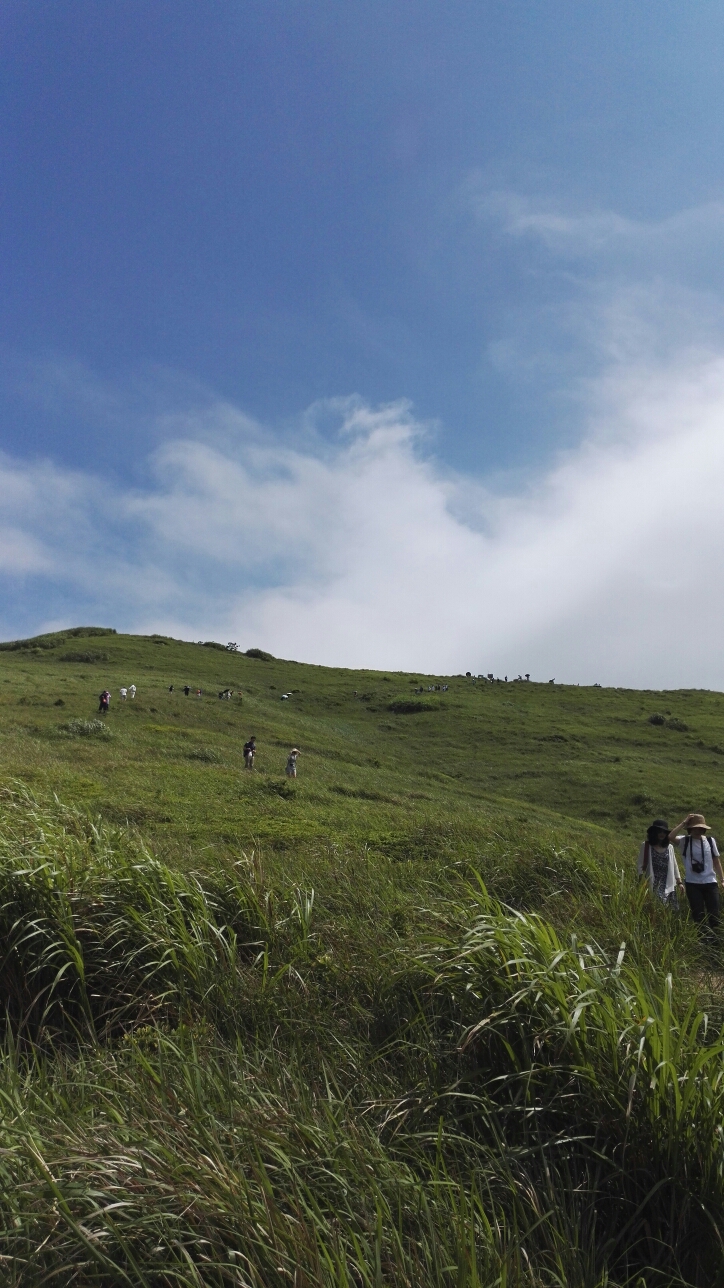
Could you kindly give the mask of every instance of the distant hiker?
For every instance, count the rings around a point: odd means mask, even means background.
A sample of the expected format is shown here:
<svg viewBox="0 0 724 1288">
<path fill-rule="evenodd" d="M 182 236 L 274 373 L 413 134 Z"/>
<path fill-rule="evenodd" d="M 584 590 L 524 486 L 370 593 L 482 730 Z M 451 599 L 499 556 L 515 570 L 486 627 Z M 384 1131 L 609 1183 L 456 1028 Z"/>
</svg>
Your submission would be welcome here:
<svg viewBox="0 0 724 1288">
<path fill-rule="evenodd" d="M 256 746 L 255 745 L 256 741 L 253 735 L 244 745 L 243 752 L 245 767 L 250 770 L 253 769 Z"/>
<path fill-rule="evenodd" d="M 99 713 L 106 714 L 108 711 L 111 697 L 111 693 L 106 688 L 99 696 Z"/>
<path fill-rule="evenodd" d="M 724 880 L 717 843 L 714 837 L 707 837 L 706 832 L 711 830 L 703 814 L 690 812 L 682 822 L 671 830 L 668 837 L 669 842 L 678 847 L 684 860 L 685 870 L 685 888 L 692 916 L 697 925 L 712 935 L 718 930 L 720 901 L 719 886 Z M 687 834 L 680 834 L 683 828 Z"/>
<path fill-rule="evenodd" d="M 128 689 L 128 693 L 131 699 L 135 699 L 136 693 L 136 688 L 135 684 L 131 684 Z"/>
<path fill-rule="evenodd" d="M 667 905 L 677 907 L 677 893 L 683 893 L 683 886 L 673 844 L 669 843 L 669 826 L 665 820 L 656 819 L 647 830 L 647 838 L 642 844 L 638 858 L 638 876 L 647 878 L 651 893 Z"/>
<path fill-rule="evenodd" d="M 172 683 L 169 687 L 169 691 L 171 694 L 174 690 L 174 686 Z"/>
<path fill-rule="evenodd" d="M 197 698 L 201 698 L 202 696 L 202 692 L 201 688 L 196 689 L 196 694 Z"/>
<path fill-rule="evenodd" d="M 292 748 L 287 759 L 286 767 L 285 771 L 287 776 L 291 778 L 296 778 L 297 774 L 297 758 L 300 750 L 296 748 Z"/>
<path fill-rule="evenodd" d="M 119 691 L 121 701 L 125 701 L 127 697 L 127 690 L 125 687 L 121 687 Z"/>
<path fill-rule="evenodd" d="M 185 685 L 183 690 L 184 694 L 188 697 L 190 693 L 190 687 L 189 685 Z"/>
</svg>

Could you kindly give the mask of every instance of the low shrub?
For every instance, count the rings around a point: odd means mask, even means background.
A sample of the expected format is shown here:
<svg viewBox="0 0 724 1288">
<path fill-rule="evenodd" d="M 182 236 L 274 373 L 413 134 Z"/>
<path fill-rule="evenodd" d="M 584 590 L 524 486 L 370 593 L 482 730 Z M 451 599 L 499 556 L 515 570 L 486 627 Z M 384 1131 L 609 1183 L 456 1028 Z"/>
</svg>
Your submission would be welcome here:
<svg viewBox="0 0 724 1288">
<path fill-rule="evenodd" d="M 245 942 L 258 939 L 260 926 L 253 889 L 234 866 L 220 869 L 215 880 L 204 884 L 194 875 L 174 872 L 153 856 L 133 832 L 94 823 L 74 810 L 41 808 L 28 792 L 0 792 L 0 976 L 4 1010 L 22 1034 L 89 1035 L 169 1015 L 178 1016 L 196 1007 L 226 1022 L 238 1009 L 231 999 L 238 984 L 237 964 Z"/>
<path fill-rule="evenodd" d="M 275 660 L 272 654 L 258 648 L 251 648 L 246 650 L 244 655 L 247 657 L 268 662 Z"/>
<path fill-rule="evenodd" d="M 93 664 L 100 662 L 108 662 L 109 656 L 106 652 L 92 651 L 70 651 L 60 656 L 59 660 L 63 662 Z"/>
<path fill-rule="evenodd" d="M 98 719 L 92 720 L 74 719 L 59 726 L 60 731 L 72 737 L 91 737 L 105 739 L 112 738 L 112 732 L 104 722 Z"/>
<path fill-rule="evenodd" d="M 413 714 L 434 711 L 439 709 L 439 703 L 434 702 L 426 699 L 416 698 L 402 697 L 394 699 L 387 704 L 387 710 L 396 714 Z"/>
<path fill-rule="evenodd" d="M 117 635 L 116 628 L 90 627 L 77 627 L 68 629 L 63 633 L 69 637 L 99 637 L 113 635 Z"/>
<path fill-rule="evenodd" d="M 415 958 L 430 976 L 420 1022 L 438 1070 L 425 1097 L 403 1099 L 395 1109 L 395 1121 L 430 1115 L 476 1140 L 498 1139 L 501 1158 L 514 1159 L 519 1185 L 558 1207 L 557 1219 L 566 1208 L 578 1229 L 596 1230 L 597 1276 L 606 1268 L 624 1280 L 645 1267 L 664 1275 L 676 1267 L 688 1283 L 712 1283 L 720 1270 L 720 1246 L 710 1235 L 724 1221 L 724 1185 L 721 1123 L 724 1119 L 724 1034 L 710 1029 L 708 1018 L 693 1002 L 676 1002 L 672 976 L 626 962 L 624 943 L 615 957 L 573 936 L 566 943 L 540 915 L 515 913 L 492 900 L 482 886 L 475 898 L 480 911 L 461 941 L 452 936 Z"/>
</svg>

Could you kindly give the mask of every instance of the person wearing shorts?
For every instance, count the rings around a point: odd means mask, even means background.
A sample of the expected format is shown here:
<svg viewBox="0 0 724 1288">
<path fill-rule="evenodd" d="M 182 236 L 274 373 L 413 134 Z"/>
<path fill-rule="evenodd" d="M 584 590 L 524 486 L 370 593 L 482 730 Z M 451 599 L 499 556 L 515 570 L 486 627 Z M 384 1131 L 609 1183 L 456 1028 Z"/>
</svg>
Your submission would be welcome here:
<svg viewBox="0 0 724 1288">
<path fill-rule="evenodd" d="M 706 833 L 711 830 L 702 813 L 690 813 L 681 823 L 671 830 L 668 840 L 678 848 L 684 863 L 686 894 L 693 919 L 704 932 L 713 937 L 718 932 L 720 909 L 720 884 L 724 884 L 724 876 L 715 837 L 707 837 Z"/>
<path fill-rule="evenodd" d="M 296 748 L 292 748 L 287 759 L 286 768 L 285 772 L 288 777 L 293 778 L 297 778 L 297 758 L 300 750 Z"/>
</svg>

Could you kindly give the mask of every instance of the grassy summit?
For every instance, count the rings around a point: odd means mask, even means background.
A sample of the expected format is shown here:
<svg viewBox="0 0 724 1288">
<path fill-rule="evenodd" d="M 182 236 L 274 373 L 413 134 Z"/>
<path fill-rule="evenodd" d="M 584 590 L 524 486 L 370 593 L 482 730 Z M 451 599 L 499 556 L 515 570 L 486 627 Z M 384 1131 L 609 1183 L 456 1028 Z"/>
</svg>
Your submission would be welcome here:
<svg viewBox="0 0 724 1288">
<path fill-rule="evenodd" d="M 701 948 L 688 921 L 651 905 L 632 875 L 637 844 L 651 816 L 703 808 L 724 840 L 724 697 L 710 692 L 653 693 L 326 669 L 175 641 L 80 628 L 0 648 L 0 906 L 6 1046 L 0 1064 L 0 1255 L 7 1284 L 184 1285 L 441 1285 L 598 1286 L 720 1283 L 724 1207 L 724 1050 L 719 953 Z M 243 768 L 242 745 L 254 733 L 259 749 L 253 774 Z M 301 748 L 297 781 L 283 777 L 290 746 Z M 112 711 L 99 721 L 96 696 L 108 686 Z M 117 690 L 133 683 L 138 697 L 121 704 Z"/>
</svg>

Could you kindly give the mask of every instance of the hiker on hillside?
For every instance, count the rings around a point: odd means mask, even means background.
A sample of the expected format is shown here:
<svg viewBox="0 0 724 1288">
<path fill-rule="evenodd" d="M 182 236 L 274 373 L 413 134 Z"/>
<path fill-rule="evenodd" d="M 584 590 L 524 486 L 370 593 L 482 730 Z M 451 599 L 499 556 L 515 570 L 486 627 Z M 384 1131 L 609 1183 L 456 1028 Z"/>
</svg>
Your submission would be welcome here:
<svg viewBox="0 0 724 1288">
<path fill-rule="evenodd" d="M 689 813 L 684 820 L 670 831 L 668 841 L 678 847 L 684 860 L 686 894 L 694 921 L 712 935 L 717 931 L 719 923 L 719 886 L 724 883 L 724 875 L 715 838 L 705 836 L 710 829 L 702 813 Z"/>
<path fill-rule="evenodd" d="M 285 771 L 287 776 L 295 779 L 297 775 L 297 758 L 300 750 L 296 748 L 292 748 L 287 759 L 286 767 Z"/>
<path fill-rule="evenodd" d="M 187 685 L 185 685 L 183 690 L 184 694 L 188 697 L 190 693 L 190 687 L 187 683 Z"/>
<path fill-rule="evenodd" d="M 137 692 L 135 684 L 131 684 L 128 689 L 128 693 L 131 699 L 134 700 L 136 696 L 136 692 Z"/>
<path fill-rule="evenodd" d="M 127 697 L 127 691 L 126 687 L 121 687 L 119 691 L 121 701 L 125 701 Z"/>
<path fill-rule="evenodd" d="M 250 770 L 253 769 L 254 759 L 256 747 L 255 744 L 256 741 L 253 735 L 244 745 L 243 749 L 244 763 L 246 768 Z"/>
<path fill-rule="evenodd" d="M 648 879 L 650 891 L 666 905 L 672 907 L 677 907 L 677 895 L 683 892 L 683 885 L 673 844 L 669 842 L 669 825 L 665 820 L 656 819 L 647 830 L 647 838 L 642 844 L 638 858 L 638 872 L 640 877 Z"/>
<path fill-rule="evenodd" d="M 106 714 L 108 711 L 111 697 L 111 693 L 106 688 L 99 696 L 99 713 Z"/>
</svg>

